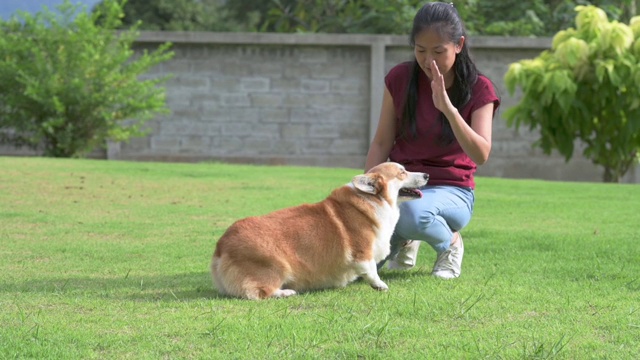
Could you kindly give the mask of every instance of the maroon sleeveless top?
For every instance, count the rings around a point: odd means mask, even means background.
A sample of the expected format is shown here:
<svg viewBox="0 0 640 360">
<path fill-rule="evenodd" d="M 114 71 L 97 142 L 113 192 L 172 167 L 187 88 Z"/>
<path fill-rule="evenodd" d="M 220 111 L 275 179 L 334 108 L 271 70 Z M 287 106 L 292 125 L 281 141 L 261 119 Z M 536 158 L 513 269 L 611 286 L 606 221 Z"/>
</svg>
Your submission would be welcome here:
<svg viewBox="0 0 640 360">
<path fill-rule="evenodd" d="M 447 185 L 471 188 L 476 188 L 473 176 L 478 166 L 469 158 L 455 139 L 448 145 L 443 145 L 438 140 L 442 131 L 442 127 L 439 118 L 440 111 L 433 104 L 430 80 L 423 71 L 419 69 L 418 90 L 418 102 L 416 106 L 416 123 L 417 137 L 400 137 L 400 122 L 404 107 L 405 96 L 411 74 L 412 62 L 406 62 L 397 65 L 391 69 L 385 78 L 385 84 L 393 98 L 396 117 L 396 139 L 389 156 L 390 160 L 404 165 L 407 170 L 428 173 L 430 177 L 428 185 Z M 469 125 L 471 121 L 471 114 L 476 110 L 489 103 L 494 103 L 494 114 L 501 103 L 490 80 L 484 76 L 479 75 L 476 83 L 472 88 L 471 98 L 463 109 L 458 109 L 461 116 Z"/>
</svg>

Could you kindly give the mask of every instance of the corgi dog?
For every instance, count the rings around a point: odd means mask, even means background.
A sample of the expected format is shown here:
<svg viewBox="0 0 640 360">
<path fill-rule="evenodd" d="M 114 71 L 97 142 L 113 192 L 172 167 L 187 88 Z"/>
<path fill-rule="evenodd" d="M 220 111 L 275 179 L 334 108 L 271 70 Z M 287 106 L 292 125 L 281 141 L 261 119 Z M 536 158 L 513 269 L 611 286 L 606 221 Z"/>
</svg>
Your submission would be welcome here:
<svg viewBox="0 0 640 360">
<path fill-rule="evenodd" d="M 306 291 L 342 287 L 361 277 L 376 290 L 387 291 L 388 287 L 379 277 L 376 265 L 390 253 L 390 239 L 399 218 L 399 202 L 420 198 L 422 194 L 419 188 L 427 184 L 429 176 L 425 173 L 409 172 L 399 163 L 385 162 L 374 167 L 364 174 L 355 176 L 351 182 L 332 191 L 328 197 L 320 202 L 282 209 L 265 215 L 245 218 L 237 221 L 230 226 L 218 241 L 211 261 L 211 271 L 214 284 L 220 294 L 254 300 L 259 299 L 285 297 Z"/>
</svg>

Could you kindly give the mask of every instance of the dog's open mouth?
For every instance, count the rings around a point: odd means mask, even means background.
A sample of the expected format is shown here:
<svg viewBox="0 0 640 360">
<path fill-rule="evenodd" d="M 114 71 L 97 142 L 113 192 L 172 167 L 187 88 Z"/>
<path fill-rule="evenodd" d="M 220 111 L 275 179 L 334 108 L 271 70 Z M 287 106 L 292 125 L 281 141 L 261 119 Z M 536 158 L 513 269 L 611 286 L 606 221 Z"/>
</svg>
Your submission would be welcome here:
<svg viewBox="0 0 640 360">
<path fill-rule="evenodd" d="M 422 193 L 419 189 L 415 188 L 401 188 L 399 191 L 399 197 L 414 198 L 420 198 L 422 197 Z"/>
</svg>

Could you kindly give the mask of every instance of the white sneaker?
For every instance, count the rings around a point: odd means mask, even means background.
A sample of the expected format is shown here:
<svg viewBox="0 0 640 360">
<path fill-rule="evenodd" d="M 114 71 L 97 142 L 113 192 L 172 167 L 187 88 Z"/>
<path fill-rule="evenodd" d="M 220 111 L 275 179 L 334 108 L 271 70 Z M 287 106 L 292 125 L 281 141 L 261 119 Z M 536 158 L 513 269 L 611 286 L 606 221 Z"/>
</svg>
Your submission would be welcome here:
<svg viewBox="0 0 640 360">
<path fill-rule="evenodd" d="M 408 270 L 412 268 L 416 265 L 417 256 L 419 249 L 421 241 L 408 240 L 400 249 L 398 253 L 395 258 L 391 259 L 388 264 L 388 268 L 394 270 Z"/>
<path fill-rule="evenodd" d="M 461 266 L 464 250 L 462 238 L 459 234 L 459 242 L 454 246 L 452 246 L 444 252 L 439 254 L 434 265 L 432 273 L 433 276 L 443 279 L 451 279 L 459 277 L 461 272 Z"/>
</svg>

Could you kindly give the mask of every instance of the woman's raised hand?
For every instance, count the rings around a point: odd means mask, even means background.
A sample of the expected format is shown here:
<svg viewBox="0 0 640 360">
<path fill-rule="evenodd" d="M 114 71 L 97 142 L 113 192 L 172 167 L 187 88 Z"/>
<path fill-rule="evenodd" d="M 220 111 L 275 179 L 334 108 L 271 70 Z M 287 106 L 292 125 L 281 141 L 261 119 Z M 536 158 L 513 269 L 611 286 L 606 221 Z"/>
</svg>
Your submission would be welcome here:
<svg viewBox="0 0 640 360">
<path fill-rule="evenodd" d="M 433 60 L 430 67 L 432 75 L 431 80 L 432 94 L 433 100 L 435 107 L 446 115 L 450 108 L 453 107 L 447 94 L 445 85 L 444 76 L 440 72 L 436 63 L 435 60 Z"/>
</svg>

